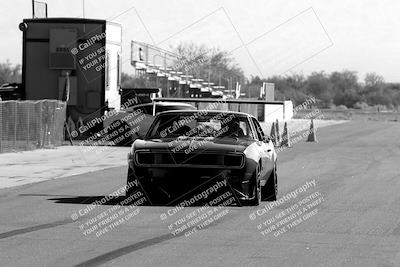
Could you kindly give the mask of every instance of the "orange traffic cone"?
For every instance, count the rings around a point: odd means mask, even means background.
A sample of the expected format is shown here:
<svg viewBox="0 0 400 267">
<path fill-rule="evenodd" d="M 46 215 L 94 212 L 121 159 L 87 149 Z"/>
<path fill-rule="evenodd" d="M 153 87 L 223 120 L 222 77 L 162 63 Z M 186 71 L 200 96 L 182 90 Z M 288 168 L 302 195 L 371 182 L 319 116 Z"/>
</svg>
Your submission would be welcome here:
<svg viewBox="0 0 400 267">
<path fill-rule="evenodd" d="M 287 121 L 286 123 L 285 121 L 284 128 L 282 136 L 282 141 L 281 146 L 284 146 L 291 147 L 290 137 L 289 134 L 287 125 Z"/>
<path fill-rule="evenodd" d="M 272 122 L 271 130 L 270 132 L 270 136 L 275 147 L 276 145 L 276 128 L 274 122 Z"/>
<path fill-rule="evenodd" d="M 75 131 L 76 129 L 75 124 L 70 115 L 67 120 L 67 124 L 69 132 L 71 133 Z"/>
<path fill-rule="evenodd" d="M 279 146 L 281 143 L 281 139 L 279 127 L 279 122 L 277 118 L 276 120 L 275 126 L 276 130 L 276 146 Z"/>
<path fill-rule="evenodd" d="M 317 139 L 316 135 L 316 131 L 314 125 L 313 119 L 311 119 L 311 121 L 310 128 L 307 140 L 307 142 L 318 142 Z"/>
<path fill-rule="evenodd" d="M 77 129 L 82 129 L 84 125 L 83 120 L 81 116 L 79 116 L 77 124 Z M 80 132 L 79 130 L 78 132 Z"/>
</svg>

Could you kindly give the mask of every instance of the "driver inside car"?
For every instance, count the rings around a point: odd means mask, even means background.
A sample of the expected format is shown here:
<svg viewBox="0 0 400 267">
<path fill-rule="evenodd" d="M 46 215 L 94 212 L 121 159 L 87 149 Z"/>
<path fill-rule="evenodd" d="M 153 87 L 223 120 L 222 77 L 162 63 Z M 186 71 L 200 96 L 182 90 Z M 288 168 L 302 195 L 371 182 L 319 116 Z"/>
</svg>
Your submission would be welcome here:
<svg viewBox="0 0 400 267">
<path fill-rule="evenodd" d="M 228 125 L 229 129 L 228 131 L 228 135 L 235 137 L 241 138 L 246 136 L 240 126 L 240 125 L 239 121 L 234 121 Z"/>
</svg>

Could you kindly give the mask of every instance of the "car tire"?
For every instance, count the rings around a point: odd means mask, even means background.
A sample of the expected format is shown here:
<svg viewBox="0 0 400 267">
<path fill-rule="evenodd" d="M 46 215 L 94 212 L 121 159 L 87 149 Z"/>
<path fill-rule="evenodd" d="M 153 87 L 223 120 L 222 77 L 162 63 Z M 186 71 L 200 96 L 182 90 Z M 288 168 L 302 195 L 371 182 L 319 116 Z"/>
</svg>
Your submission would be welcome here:
<svg viewBox="0 0 400 267">
<path fill-rule="evenodd" d="M 141 192 L 143 196 L 147 199 L 144 205 L 153 205 L 157 199 L 155 196 L 154 192 L 152 191 L 150 186 L 146 183 L 146 181 L 140 178 L 135 175 L 134 170 L 129 167 L 128 166 L 127 182 L 126 186 L 125 197 L 127 198 L 136 193 Z M 130 187 L 128 185 L 136 180 L 138 181 L 137 185 L 134 185 Z"/>
<path fill-rule="evenodd" d="M 127 180 L 126 193 L 126 197 L 130 196 L 131 195 L 135 192 L 136 192 L 138 188 L 133 186 L 129 187 L 129 184 L 133 182 L 136 179 L 132 169 L 129 166 L 128 168 Z"/>
<path fill-rule="evenodd" d="M 258 206 L 261 202 L 262 198 L 261 178 L 260 180 L 261 169 L 260 171 L 261 166 L 258 164 L 251 180 L 251 183 L 253 191 L 253 199 L 249 200 L 247 204 L 247 205 L 254 206 Z"/>
<path fill-rule="evenodd" d="M 277 167 L 275 162 L 273 170 L 270 175 L 266 183 L 262 188 L 261 190 L 262 192 L 262 200 L 265 201 L 276 201 L 278 192 L 277 172 Z"/>
</svg>

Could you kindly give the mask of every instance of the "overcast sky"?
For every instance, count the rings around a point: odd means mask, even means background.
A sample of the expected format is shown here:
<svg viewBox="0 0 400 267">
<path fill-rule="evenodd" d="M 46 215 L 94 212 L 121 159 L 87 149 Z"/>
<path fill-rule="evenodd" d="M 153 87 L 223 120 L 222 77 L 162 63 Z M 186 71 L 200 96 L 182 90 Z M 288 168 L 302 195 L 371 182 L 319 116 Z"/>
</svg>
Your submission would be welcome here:
<svg viewBox="0 0 400 267">
<path fill-rule="evenodd" d="M 357 71 L 362 80 L 366 72 L 375 72 L 383 76 L 387 82 L 400 82 L 400 1 L 368 1 L 364 0 L 338 1 L 320 0 L 316 1 L 304 0 L 282 1 L 250 0 L 223 1 L 209 0 L 204 1 L 194 0 L 155 0 L 151 1 L 105 0 L 85 0 L 85 18 L 109 19 L 122 24 L 123 30 L 123 71 L 132 73 L 132 68 L 129 64 L 130 52 L 130 39 L 157 45 L 166 49 L 183 41 L 191 41 L 213 47 L 219 47 L 230 52 L 248 76 L 255 75 L 266 77 L 277 74 L 289 74 L 293 72 L 308 74 L 313 71 L 324 71 L 329 72 L 346 69 Z M 31 0 L 1 0 L 0 33 L 0 63 L 9 59 L 13 64 L 22 62 L 22 34 L 17 27 L 23 18 L 31 18 Z M 47 0 L 49 17 L 82 17 L 82 0 Z"/>
</svg>

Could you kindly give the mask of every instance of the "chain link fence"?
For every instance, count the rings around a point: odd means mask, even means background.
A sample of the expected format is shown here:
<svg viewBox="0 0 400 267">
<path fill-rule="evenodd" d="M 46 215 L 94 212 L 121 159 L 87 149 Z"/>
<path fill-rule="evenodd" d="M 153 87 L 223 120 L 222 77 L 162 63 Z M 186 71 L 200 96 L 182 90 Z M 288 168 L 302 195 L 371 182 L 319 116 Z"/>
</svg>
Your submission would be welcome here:
<svg viewBox="0 0 400 267">
<path fill-rule="evenodd" d="M 26 150 L 30 150 L 47 147 L 52 147 L 61 145 L 64 139 L 64 125 L 66 114 L 66 102 L 55 100 L 41 100 L 39 101 L 0 101 L 0 153 Z"/>
</svg>

